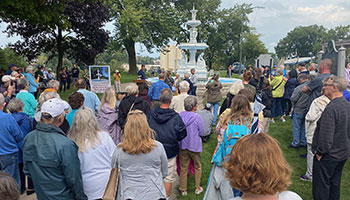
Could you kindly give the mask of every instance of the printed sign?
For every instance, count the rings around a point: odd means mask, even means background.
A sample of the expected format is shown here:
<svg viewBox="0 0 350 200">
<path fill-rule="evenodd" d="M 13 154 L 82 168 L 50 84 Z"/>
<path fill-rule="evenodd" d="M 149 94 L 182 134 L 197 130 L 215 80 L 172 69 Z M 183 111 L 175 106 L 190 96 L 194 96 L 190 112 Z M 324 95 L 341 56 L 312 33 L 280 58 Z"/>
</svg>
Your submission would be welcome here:
<svg viewBox="0 0 350 200">
<path fill-rule="evenodd" d="M 89 66 L 89 70 L 91 87 L 91 91 L 95 93 L 104 93 L 104 92 L 107 88 L 111 86 L 110 75 L 110 66 L 106 65 L 107 66 L 99 65 L 92 65 L 94 66 Z"/>
</svg>

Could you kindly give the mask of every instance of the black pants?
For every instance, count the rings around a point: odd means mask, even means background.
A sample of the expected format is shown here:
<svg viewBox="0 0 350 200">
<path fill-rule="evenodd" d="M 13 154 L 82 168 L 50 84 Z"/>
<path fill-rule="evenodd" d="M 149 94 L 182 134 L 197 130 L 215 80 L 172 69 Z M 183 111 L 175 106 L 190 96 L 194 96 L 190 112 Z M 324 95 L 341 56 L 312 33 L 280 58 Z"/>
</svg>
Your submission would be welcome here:
<svg viewBox="0 0 350 200">
<path fill-rule="evenodd" d="M 340 161 L 333 160 L 328 156 L 324 156 L 319 162 L 316 158 L 316 156 L 314 156 L 313 166 L 312 189 L 314 200 L 340 200 L 340 187 L 342 171 L 346 160 Z"/>
<path fill-rule="evenodd" d="M 66 80 L 61 80 L 60 82 L 60 86 L 59 91 L 62 92 L 62 87 L 64 92 L 65 92 L 66 88 Z"/>
<path fill-rule="evenodd" d="M 283 98 L 282 100 L 282 104 L 283 114 L 287 116 L 288 116 L 290 112 L 292 107 L 292 103 L 291 103 L 290 99 L 287 99 Z"/>
</svg>

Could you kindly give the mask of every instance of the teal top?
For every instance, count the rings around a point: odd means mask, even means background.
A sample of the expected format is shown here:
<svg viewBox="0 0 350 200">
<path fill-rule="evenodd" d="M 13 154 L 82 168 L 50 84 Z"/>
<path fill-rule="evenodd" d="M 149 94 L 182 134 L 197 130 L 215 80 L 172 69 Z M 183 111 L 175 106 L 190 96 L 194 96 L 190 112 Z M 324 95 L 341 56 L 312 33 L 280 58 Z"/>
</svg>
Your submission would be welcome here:
<svg viewBox="0 0 350 200">
<path fill-rule="evenodd" d="M 30 116 L 31 117 L 33 117 L 36 112 L 37 104 L 37 102 L 33 94 L 32 94 L 25 90 L 21 90 L 16 96 L 16 98 L 21 99 L 21 100 L 24 104 L 23 112 Z"/>
<path fill-rule="evenodd" d="M 68 115 L 67 113 L 66 119 L 68 122 L 70 126 L 71 127 L 72 127 L 73 119 L 75 115 L 75 112 L 79 110 L 80 109 L 73 109 Z"/>
</svg>

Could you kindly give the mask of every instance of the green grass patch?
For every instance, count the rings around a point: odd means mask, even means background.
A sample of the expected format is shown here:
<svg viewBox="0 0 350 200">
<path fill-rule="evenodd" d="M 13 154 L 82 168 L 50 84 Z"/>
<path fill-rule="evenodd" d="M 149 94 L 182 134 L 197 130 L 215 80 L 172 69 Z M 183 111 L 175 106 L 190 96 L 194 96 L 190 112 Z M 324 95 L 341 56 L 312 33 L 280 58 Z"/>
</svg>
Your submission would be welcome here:
<svg viewBox="0 0 350 200">
<path fill-rule="evenodd" d="M 132 81 L 137 79 L 137 74 L 130 74 L 127 72 L 121 72 L 121 83 L 125 83 L 132 82 Z M 113 83 L 113 77 L 111 78 L 112 80 Z"/>
<path fill-rule="evenodd" d="M 283 123 L 276 119 L 276 123 L 270 125 L 270 130 L 269 134 L 277 139 L 286 159 L 290 165 L 292 169 L 291 186 L 287 189 L 297 193 L 305 200 L 309 200 L 313 199 L 312 194 L 312 186 L 311 182 L 306 182 L 299 179 L 299 176 L 305 174 L 306 170 L 306 159 L 299 156 L 301 154 L 306 154 L 306 148 L 300 148 L 299 150 L 287 148 L 292 140 L 292 121 L 288 116 L 285 123 Z M 209 143 L 203 143 L 203 151 L 201 155 L 202 171 L 201 185 L 205 190 L 211 168 L 210 161 L 217 142 L 216 138 L 214 133 L 208 142 Z M 343 170 L 341 186 L 341 200 L 350 200 L 350 165 L 347 161 Z M 195 188 L 195 183 L 194 176 L 190 175 L 188 179 L 188 196 L 182 197 L 180 193 L 178 196 L 179 199 L 188 200 L 198 200 L 203 199 L 204 193 L 196 196 L 194 192 Z"/>
<path fill-rule="evenodd" d="M 286 159 L 290 165 L 293 170 L 291 180 L 292 184 L 288 189 L 297 193 L 305 200 L 312 200 L 312 186 L 311 182 L 306 182 L 299 179 L 299 176 L 305 174 L 306 170 L 306 158 L 300 158 L 299 154 L 305 154 L 307 149 L 301 148 L 299 150 L 293 149 L 287 149 L 292 140 L 292 121 L 290 117 L 286 117 L 286 122 L 282 123 L 282 122 L 276 119 L 276 123 L 270 125 L 270 129 L 269 134 L 277 139 Z M 217 143 L 216 134 L 213 134 L 210 139 L 207 143 L 203 143 L 203 151 L 201 154 L 202 171 L 201 186 L 205 189 L 206 187 L 210 171 L 212 166 L 211 163 L 211 158 Z M 347 161 L 343 170 L 341 186 L 341 200 L 350 200 L 350 165 Z M 194 176 L 190 175 L 188 179 L 188 196 L 182 198 L 181 194 L 178 195 L 178 199 L 183 200 L 196 200 L 203 199 L 204 193 L 206 191 L 199 195 L 195 195 L 195 185 Z M 68 100 L 69 95 L 78 89 L 72 88 L 64 92 L 60 93 L 61 99 Z M 136 77 L 136 75 L 130 75 L 126 73 L 126 75 L 122 77 L 122 82 L 126 80 L 134 80 Z M 103 94 L 96 94 L 101 98 Z"/>
</svg>

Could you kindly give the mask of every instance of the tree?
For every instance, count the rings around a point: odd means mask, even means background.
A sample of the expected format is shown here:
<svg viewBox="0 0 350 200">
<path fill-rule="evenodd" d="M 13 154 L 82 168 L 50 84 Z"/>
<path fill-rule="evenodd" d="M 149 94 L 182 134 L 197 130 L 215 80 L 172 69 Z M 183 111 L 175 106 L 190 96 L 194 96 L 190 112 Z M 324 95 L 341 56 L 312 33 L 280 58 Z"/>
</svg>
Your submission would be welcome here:
<svg viewBox="0 0 350 200">
<path fill-rule="evenodd" d="M 254 65 L 255 63 L 255 59 L 261 54 L 267 54 L 268 52 L 267 48 L 265 46 L 261 40 L 259 39 L 260 35 L 261 34 L 247 33 L 243 35 L 245 39 L 242 45 L 243 45 L 243 49 L 242 56 L 246 58 L 247 58 L 246 63 L 246 64 L 250 65 Z"/>
<path fill-rule="evenodd" d="M 29 62 L 26 62 L 24 58 L 21 56 L 16 55 L 14 51 L 11 48 L 7 47 L 3 49 L 0 48 L 0 68 L 6 70 L 7 72 L 9 65 L 13 63 L 18 65 L 18 66 L 22 68 L 27 67 L 28 63 Z"/>
<path fill-rule="evenodd" d="M 111 14 L 115 22 L 114 24 L 116 28 L 114 37 L 113 37 L 115 49 L 126 49 L 128 54 L 129 68 L 129 73 L 137 73 L 136 60 L 135 43 L 138 42 L 143 43 L 149 52 L 154 47 L 160 48 L 165 46 L 180 30 L 180 17 L 177 13 L 174 3 L 177 1 L 173 0 L 165 0 L 161 1 L 147 0 L 108 0 L 111 10 Z"/>
<path fill-rule="evenodd" d="M 102 52 L 108 39 L 108 34 L 102 28 L 104 24 L 109 19 L 108 9 L 102 0 L 91 1 L 89 0 L 49 1 L 30 1 L 22 0 L 15 2 L 6 0 L 1 2 L 0 17 L 9 24 L 6 31 L 10 35 L 18 34 L 22 37 L 23 41 L 19 41 L 12 45 L 13 49 L 19 54 L 24 55 L 30 60 L 38 56 L 43 52 L 50 52 L 53 54 L 57 54 L 58 58 L 57 71 L 60 71 L 63 64 L 64 53 L 69 53 L 69 55 L 86 64 L 93 64 L 94 58 L 98 53 Z"/>
<path fill-rule="evenodd" d="M 288 33 L 286 37 L 281 39 L 275 48 L 276 53 L 280 57 L 287 56 L 293 53 L 297 52 L 297 55 L 301 57 L 305 57 L 313 55 L 316 55 L 319 50 L 324 38 L 327 33 L 327 29 L 325 27 L 316 25 L 309 26 L 304 26 L 306 27 L 298 26 Z"/>
</svg>

